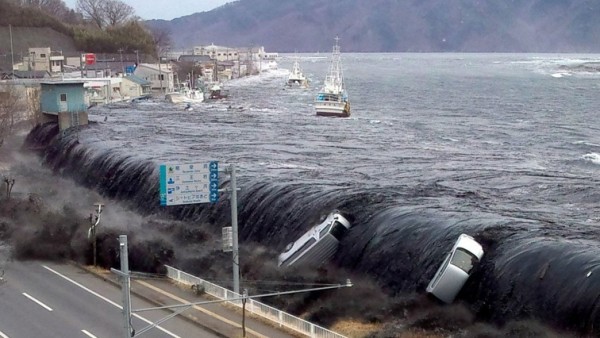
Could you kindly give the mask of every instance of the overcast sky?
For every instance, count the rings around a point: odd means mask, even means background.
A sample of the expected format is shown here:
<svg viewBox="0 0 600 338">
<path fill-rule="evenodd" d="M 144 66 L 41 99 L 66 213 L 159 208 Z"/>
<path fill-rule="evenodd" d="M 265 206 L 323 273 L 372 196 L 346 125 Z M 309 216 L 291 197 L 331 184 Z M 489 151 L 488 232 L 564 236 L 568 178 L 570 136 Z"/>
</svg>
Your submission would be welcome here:
<svg viewBox="0 0 600 338">
<path fill-rule="evenodd" d="M 170 20 L 195 13 L 200 12 L 208 11 L 234 0 L 120 0 L 133 7 L 137 15 L 145 20 L 156 19 L 161 19 Z M 77 0 L 63 0 L 69 8 L 75 9 L 76 7 Z"/>
</svg>

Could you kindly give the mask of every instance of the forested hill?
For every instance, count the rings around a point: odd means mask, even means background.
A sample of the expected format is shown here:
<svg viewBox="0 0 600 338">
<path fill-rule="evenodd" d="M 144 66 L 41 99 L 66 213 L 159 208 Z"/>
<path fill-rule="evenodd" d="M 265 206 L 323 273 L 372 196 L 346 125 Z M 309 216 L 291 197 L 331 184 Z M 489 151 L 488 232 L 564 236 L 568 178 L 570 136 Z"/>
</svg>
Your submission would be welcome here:
<svg viewBox="0 0 600 338">
<path fill-rule="evenodd" d="M 420 52 L 441 51 L 464 52 L 600 52 L 600 2 L 596 0 L 504 0 L 498 1 L 476 0 L 264 0 L 239 0 L 208 12 L 198 13 L 168 21 L 152 20 L 146 24 L 169 30 L 175 46 L 179 48 L 211 43 L 236 46 L 264 45 L 268 51 L 290 52 L 329 51 L 335 34 L 341 37 L 343 51 L 368 52 Z"/>
</svg>

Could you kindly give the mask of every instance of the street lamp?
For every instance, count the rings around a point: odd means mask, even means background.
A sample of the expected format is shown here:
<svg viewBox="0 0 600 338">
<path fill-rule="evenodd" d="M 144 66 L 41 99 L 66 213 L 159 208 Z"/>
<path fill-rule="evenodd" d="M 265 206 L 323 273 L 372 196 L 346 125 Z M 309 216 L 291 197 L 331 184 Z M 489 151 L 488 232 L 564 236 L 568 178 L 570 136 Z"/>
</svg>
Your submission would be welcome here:
<svg viewBox="0 0 600 338">
<path fill-rule="evenodd" d="M 97 208 L 95 211 L 95 215 L 91 213 L 89 218 L 91 226 L 88 232 L 88 239 L 91 239 L 93 244 L 93 266 L 95 267 L 97 264 L 97 246 L 96 235 L 97 231 L 96 229 L 100 221 L 100 218 L 102 211 L 103 204 L 99 203 L 94 204 Z"/>
</svg>

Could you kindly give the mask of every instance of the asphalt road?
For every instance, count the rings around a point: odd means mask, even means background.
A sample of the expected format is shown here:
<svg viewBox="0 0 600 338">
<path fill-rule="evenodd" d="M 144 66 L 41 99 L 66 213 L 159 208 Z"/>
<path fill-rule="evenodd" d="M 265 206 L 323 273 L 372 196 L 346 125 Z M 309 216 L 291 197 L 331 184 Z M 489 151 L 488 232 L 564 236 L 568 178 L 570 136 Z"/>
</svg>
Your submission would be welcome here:
<svg viewBox="0 0 600 338">
<path fill-rule="evenodd" d="M 75 266 L 42 262 L 13 262 L 4 267 L 5 273 L 0 285 L 0 338 L 39 337 L 98 337 L 123 337 L 125 331 L 121 309 L 122 297 L 121 290 L 112 284 L 83 271 Z M 143 337 L 220 337 L 214 333 L 179 317 L 174 317 L 144 333 Z M 158 310 L 132 315 L 131 325 L 137 332 L 171 313 L 165 310 Z M 156 306 L 131 293 L 132 308 L 150 308 Z"/>
</svg>

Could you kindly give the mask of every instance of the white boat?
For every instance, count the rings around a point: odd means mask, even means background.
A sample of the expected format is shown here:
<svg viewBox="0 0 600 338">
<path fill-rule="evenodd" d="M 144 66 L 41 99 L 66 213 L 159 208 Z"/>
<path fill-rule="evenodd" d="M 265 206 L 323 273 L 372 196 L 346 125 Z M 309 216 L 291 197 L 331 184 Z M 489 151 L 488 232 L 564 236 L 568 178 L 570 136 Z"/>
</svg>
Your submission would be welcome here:
<svg viewBox="0 0 600 338">
<path fill-rule="evenodd" d="M 292 69 L 288 77 L 287 84 L 288 87 L 298 86 L 302 88 L 304 88 L 308 87 L 308 80 L 303 73 L 301 69 L 298 61 L 294 61 Z"/>
<path fill-rule="evenodd" d="M 316 112 L 316 115 L 323 116 L 348 117 L 350 116 L 350 105 L 345 87 L 341 65 L 340 48 L 338 43 L 340 38 L 336 37 L 332 55 L 331 63 L 322 88 L 317 95 L 314 103 Z"/>
<path fill-rule="evenodd" d="M 165 99 L 172 103 L 194 103 L 194 102 L 198 103 L 204 101 L 204 95 L 202 91 L 198 89 L 191 89 L 185 84 L 180 84 L 176 91 L 165 94 Z"/>
<path fill-rule="evenodd" d="M 208 100 L 214 100 L 223 99 L 227 98 L 229 94 L 228 90 L 224 89 L 222 84 L 218 83 L 214 82 L 216 83 L 210 83 L 206 84 L 206 88 L 205 99 Z"/>
</svg>

